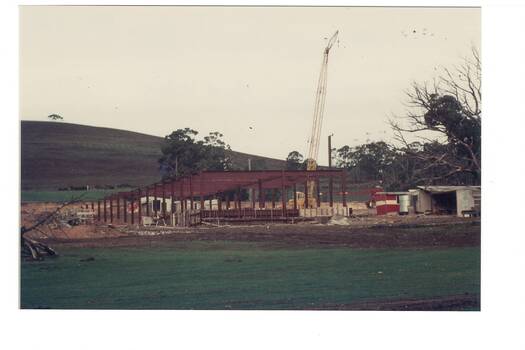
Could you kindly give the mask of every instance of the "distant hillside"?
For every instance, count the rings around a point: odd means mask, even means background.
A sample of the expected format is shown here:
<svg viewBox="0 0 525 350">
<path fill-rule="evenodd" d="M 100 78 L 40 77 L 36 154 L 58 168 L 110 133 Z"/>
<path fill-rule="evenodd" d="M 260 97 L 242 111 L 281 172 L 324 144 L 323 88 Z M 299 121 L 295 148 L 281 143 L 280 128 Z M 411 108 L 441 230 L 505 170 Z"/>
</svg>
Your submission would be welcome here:
<svg viewBox="0 0 525 350">
<path fill-rule="evenodd" d="M 56 122 L 21 121 L 21 189 L 57 189 L 61 187 L 92 185 L 90 186 L 123 185 L 140 186 L 158 181 L 160 177 L 157 161 L 161 154 L 160 149 L 164 138 L 129 131 Z M 270 169 L 283 169 L 285 161 L 236 152 L 232 152 L 232 158 L 235 169 L 246 169 L 249 157 L 255 167 Z"/>
</svg>

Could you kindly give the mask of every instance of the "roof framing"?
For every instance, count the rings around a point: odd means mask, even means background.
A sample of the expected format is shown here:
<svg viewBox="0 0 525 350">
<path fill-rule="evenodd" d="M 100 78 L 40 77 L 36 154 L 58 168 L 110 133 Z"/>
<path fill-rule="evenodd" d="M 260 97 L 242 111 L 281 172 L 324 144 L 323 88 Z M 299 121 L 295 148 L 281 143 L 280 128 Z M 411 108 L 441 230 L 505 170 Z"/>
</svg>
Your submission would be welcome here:
<svg viewBox="0 0 525 350">
<path fill-rule="evenodd" d="M 343 169 L 324 169 L 322 170 L 309 171 L 303 170 L 274 170 L 252 171 L 202 171 L 195 174 L 159 182 L 130 191 L 114 193 L 106 197 L 107 199 L 116 197 L 127 198 L 135 198 L 142 195 L 155 196 L 159 197 L 172 195 L 178 198 L 188 198 L 202 196 L 209 196 L 224 192 L 232 191 L 242 188 L 254 188 L 259 187 L 263 189 L 272 189 L 292 186 L 298 183 L 303 183 L 309 180 L 316 180 L 320 178 L 344 178 L 345 174 Z"/>
</svg>

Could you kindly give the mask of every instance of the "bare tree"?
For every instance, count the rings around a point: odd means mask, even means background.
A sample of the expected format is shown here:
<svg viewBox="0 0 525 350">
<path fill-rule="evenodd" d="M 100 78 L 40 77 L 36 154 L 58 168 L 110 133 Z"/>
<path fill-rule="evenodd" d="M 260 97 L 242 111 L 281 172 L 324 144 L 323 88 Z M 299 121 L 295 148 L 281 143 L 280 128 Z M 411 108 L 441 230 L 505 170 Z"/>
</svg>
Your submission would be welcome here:
<svg viewBox="0 0 525 350">
<path fill-rule="evenodd" d="M 408 110 L 407 115 L 390 120 L 390 124 L 394 131 L 396 140 L 402 144 L 403 151 L 408 155 L 420 161 L 421 167 L 414 173 L 429 181 L 446 179 L 459 174 L 471 174 L 476 182 L 480 182 L 481 170 L 481 63 L 478 50 L 473 47 L 471 57 L 465 58 L 461 65 L 450 68 L 442 68 L 439 76 L 430 83 L 421 83 L 414 82 L 406 94 L 408 98 Z M 409 133 L 417 142 L 406 140 Z"/>
</svg>

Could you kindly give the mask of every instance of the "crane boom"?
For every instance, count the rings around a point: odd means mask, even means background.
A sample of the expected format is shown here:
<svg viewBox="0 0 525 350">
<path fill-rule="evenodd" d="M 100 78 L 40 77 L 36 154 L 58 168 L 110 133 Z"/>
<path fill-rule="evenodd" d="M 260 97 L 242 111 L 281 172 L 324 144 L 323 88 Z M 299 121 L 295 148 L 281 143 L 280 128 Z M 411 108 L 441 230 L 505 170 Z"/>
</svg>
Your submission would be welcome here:
<svg viewBox="0 0 525 350">
<path fill-rule="evenodd" d="M 327 73 L 329 53 L 338 36 L 338 31 L 336 31 L 329 40 L 323 54 L 323 58 L 316 93 L 312 126 L 309 141 L 309 146 L 307 162 L 307 170 L 312 171 L 317 169 L 317 160 L 318 156 L 322 124 L 324 112 L 327 84 Z M 308 193 L 310 198 L 314 199 L 315 185 L 314 181 L 308 181 Z"/>
</svg>

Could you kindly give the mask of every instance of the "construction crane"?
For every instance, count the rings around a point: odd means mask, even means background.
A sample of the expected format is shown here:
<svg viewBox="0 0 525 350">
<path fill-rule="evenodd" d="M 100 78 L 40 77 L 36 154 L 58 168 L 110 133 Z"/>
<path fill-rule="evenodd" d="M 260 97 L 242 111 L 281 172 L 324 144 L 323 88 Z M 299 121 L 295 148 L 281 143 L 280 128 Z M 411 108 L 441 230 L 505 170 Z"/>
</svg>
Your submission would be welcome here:
<svg viewBox="0 0 525 350">
<path fill-rule="evenodd" d="M 338 34 L 338 29 L 329 40 L 327 45 L 323 53 L 323 59 L 316 94 L 315 100 L 313 120 L 310 138 L 309 139 L 309 148 L 307 162 L 307 171 L 315 171 L 317 167 L 317 160 L 318 156 L 324 110 L 325 104 L 327 84 L 327 73 L 329 53 L 334 43 L 336 42 Z M 309 206 L 313 206 L 315 189 L 315 181 L 308 181 L 308 196 L 312 199 Z"/>
</svg>

